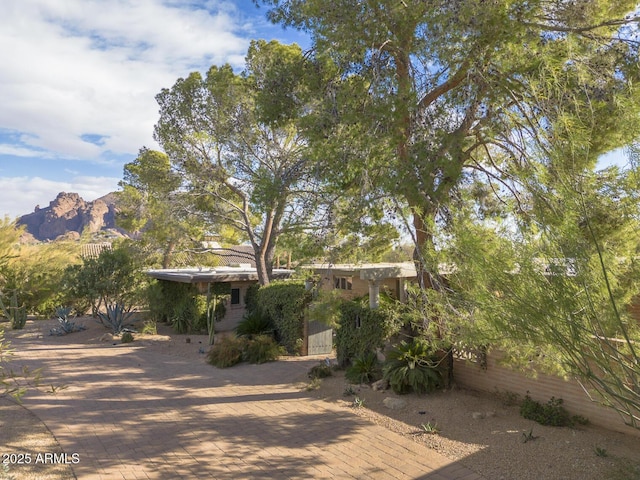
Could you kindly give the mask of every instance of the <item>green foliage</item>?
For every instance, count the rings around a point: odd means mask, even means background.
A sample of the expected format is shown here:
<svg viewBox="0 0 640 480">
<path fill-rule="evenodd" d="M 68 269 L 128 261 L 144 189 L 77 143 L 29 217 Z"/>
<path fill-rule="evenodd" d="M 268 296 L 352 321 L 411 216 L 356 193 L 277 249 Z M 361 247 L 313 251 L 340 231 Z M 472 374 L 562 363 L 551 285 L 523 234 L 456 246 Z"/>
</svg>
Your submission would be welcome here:
<svg viewBox="0 0 640 480">
<path fill-rule="evenodd" d="M 122 333 L 121 339 L 121 343 L 126 344 L 126 343 L 130 343 L 134 341 L 134 338 L 132 333 L 127 331 L 127 332 Z"/>
<path fill-rule="evenodd" d="M 312 174 L 315 168 L 300 126 L 301 117 L 311 108 L 306 82 L 313 79 L 314 65 L 306 60 L 299 46 L 259 40 L 251 43 L 243 72 L 236 74 L 230 65 L 212 66 L 204 76 L 199 72 L 193 72 L 185 78 L 181 78 L 169 89 L 164 89 L 156 96 L 160 109 L 160 117 L 155 129 L 155 136 L 175 168 L 183 173 L 183 188 L 194 194 L 192 209 L 202 218 L 238 231 L 240 235 L 253 241 L 260 285 L 270 283 L 273 257 L 279 236 L 286 231 L 300 232 L 317 217 L 315 213 L 321 185 Z"/>
<path fill-rule="evenodd" d="M 258 292 L 260 288 L 260 283 L 256 283 L 249 286 L 246 291 L 244 299 L 245 301 L 245 309 L 248 314 L 252 313 L 259 308 L 258 299 Z"/>
<path fill-rule="evenodd" d="M 97 258 L 84 258 L 82 265 L 74 265 L 66 268 L 63 288 L 68 289 L 71 299 L 83 301 L 91 305 L 94 316 L 104 306 L 117 303 L 123 305 L 127 308 L 141 304 L 148 283 L 147 278 L 142 271 L 141 261 L 137 256 L 132 244 L 124 242 L 110 250 L 103 250 Z"/>
<path fill-rule="evenodd" d="M 260 310 L 253 310 L 253 311 L 245 315 L 238 325 L 235 330 L 237 335 L 250 338 L 261 335 L 269 335 L 273 336 L 274 330 L 274 326 L 270 318 L 262 313 Z"/>
<path fill-rule="evenodd" d="M 159 280 L 151 284 L 147 292 L 149 303 L 152 309 L 152 316 L 157 320 L 171 324 L 175 331 L 179 333 L 185 333 L 198 332 L 207 329 L 206 297 L 200 294 L 194 284 Z"/>
<path fill-rule="evenodd" d="M 107 328 L 109 328 L 114 335 L 119 335 L 127 328 L 132 327 L 132 323 L 128 321 L 135 315 L 124 304 L 113 303 L 115 304 L 106 304 L 104 312 L 98 312 L 97 317 L 100 323 Z"/>
<path fill-rule="evenodd" d="M 142 334 L 153 335 L 157 335 L 157 322 L 154 320 L 148 320 L 143 323 L 143 329 L 142 327 L 141 332 Z"/>
<path fill-rule="evenodd" d="M 421 427 L 425 433 L 430 434 L 439 434 L 440 430 L 436 423 L 427 422 L 426 424 L 421 424 Z"/>
<path fill-rule="evenodd" d="M 10 347 L 10 343 L 4 339 L 4 326 L 0 323 L 0 397 L 10 396 L 18 402 L 26 392 L 28 388 L 35 388 L 39 387 L 42 377 L 42 373 L 41 369 L 31 370 L 25 366 L 17 372 L 8 367 L 10 359 L 14 355 L 14 351 Z"/>
<path fill-rule="evenodd" d="M 50 330 L 50 335 L 62 336 L 68 334 L 84 330 L 87 328 L 81 324 L 77 324 L 69 320 L 69 316 L 72 310 L 70 307 L 60 307 L 56 309 L 56 314 L 59 325 L 55 327 Z"/>
<path fill-rule="evenodd" d="M 563 400 L 552 397 L 546 404 L 542 404 L 534 400 L 527 394 L 523 400 L 520 407 L 520 413 L 524 418 L 532 420 L 543 425 L 552 426 L 563 426 L 570 427 L 578 423 L 584 423 L 584 417 L 571 417 L 567 410 L 563 406 Z"/>
<path fill-rule="evenodd" d="M 272 336 L 268 335 L 257 335 L 248 339 L 242 355 L 243 360 L 253 364 L 260 364 L 277 360 L 278 357 L 286 353 L 283 348 L 276 343 Z"/>
<path fill-rule="evenodd" d="M 243 358 L 243 352 L 245 351 L 248 340 L 243 338 L 229 336 L 218 340 L 209 351 L 207 359 L 210 364 L 220 368 L 225 368 L 233 366 L 241 362 Z"/>
<path fill-rule="evenodd" d="M 320 378 L 324 378 L 332 376 L 332 372 L 331 367 L 324 362 L 322 362 L 317 365 L 313 366 L 308 373 L 308 377 L 312 379 Z"/>
<path fill-rule="evenodd" d="M 187 213 L 189 209 L 185 207 L 186 195 L 179 190 L 181 183 L 181 176 L 171 169 L 169 158 L 164 153 L 142 148 L 137 158 L 124 166 L 124 177 L 120 184 L 122 191 L 117 192 L 119 209 L 116 221 L 121 226 L 130 232 L 140 232 L 142 240 L 162 252 L 162 268 L 168 268 L 172 265 L 175 249 L 193 246 L 193 238 L 201 238 L 205 223 L 196 220 L 193 216 Z"/>
<path fill-rule="evenodd" d="M 440 359 L 427 342 L 418 338 L 409 343 L 403 341 L 388 352 L 383 369 L 385 379 L 389 381 L 389 385 L 396 394 L 405 394 L 410 392 L 421 393 L 427 393 L 443 386 L 442 374 L 439 370 L 439 363 Z"/>
<path fill-rule="evenodd" d="M 339 306 L 340 317 L 335 339 L 338 365 L 345 366 L 355 358 L 360 357 L 383 347 L 386 340 L 399 331 L 400 325 L 397 318 L 393 317 L 387 309 L 372 310 L 361 301 L 346 301 Z"/>
<path fill-rule="evenodd" d="M 303 336 L 305 310 L 311 299 L 310 293 L 305 290 L 304 282 L 298 281 L 279 281 L 260 288 L 257 294 L 257 300 L 261 310 L 272 322 L 275 327 L 276 338 L 281 345 L 291 354 L 299 353 L 299 341 Z"/>
<path fill-rule="evenodd" d="M 11 326 L 13 330 L 23 329 L 26 323 L 27 317 L 26 309 L 24 305 L 18 305 L 18 298 L 17 293 L 15 290 L 10 297 L 9 306 L 7 309 L 11 323 Z"/>
<path fill-rule="evenodd" d="M 345 378 L 351 382 L 359 384 L 370 383 L 379 380 L 382 376 L 382 368 L 377 356 L 374 352 L 368 352 L 355 358 L 345 372 Z"/>
</svg>

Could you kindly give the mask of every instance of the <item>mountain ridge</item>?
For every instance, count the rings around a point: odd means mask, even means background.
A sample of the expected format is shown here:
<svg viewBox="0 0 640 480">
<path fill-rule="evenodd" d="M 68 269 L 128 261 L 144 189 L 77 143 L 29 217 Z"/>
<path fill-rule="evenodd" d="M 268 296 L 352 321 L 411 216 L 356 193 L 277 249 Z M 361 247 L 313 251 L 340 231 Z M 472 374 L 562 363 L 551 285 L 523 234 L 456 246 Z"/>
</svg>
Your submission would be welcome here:
<svg viewBox="0 0 640 480">
<path fill-rule="evenodd" d="M 45 208 L 35 207 L 33 212 L 19 217 L 17 221 L 17 226 L 24 226 L 27 231 L 22 241 L 54 241 L 62 238 L 69 239 L 79 239 L 83 233 L 97 234 L 101 232 L 108 232 L 116 236 L 125 236 L 126 232 L 116 227 L 117 199 L 116 194 L 112 192 L 93 201 L 87 202 L 77 193 L 69 192 L 61 192 Z"/>
</svg>

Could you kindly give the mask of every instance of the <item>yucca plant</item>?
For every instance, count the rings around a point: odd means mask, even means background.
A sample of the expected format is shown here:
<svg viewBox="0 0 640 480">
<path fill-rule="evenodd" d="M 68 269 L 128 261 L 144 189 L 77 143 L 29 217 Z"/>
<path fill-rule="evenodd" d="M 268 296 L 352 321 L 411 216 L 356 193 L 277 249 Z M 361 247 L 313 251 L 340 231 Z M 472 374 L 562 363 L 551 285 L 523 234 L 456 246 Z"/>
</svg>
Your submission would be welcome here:
<svg viewBox="0 0 640 480">
<path fill-rule="evenodd" d="M 381 365 L 375 352 L 368 352 L 354 359 L 351 366 L 346 369 L 345 376 L 350 382 L 359 384 L 366 383 L 370 383 L 380 379 L 382 375 Z"/>
<path fill-rule="evenodd" d="M 118 303 L 106 305 L 106 312 L 98 312 L 98 321 L 104 326 L 112 330 L 113 335 L 120 335 L 126 328 L 131 327 L 131 323 L 127 323 L 134 313 L 130 311 L 130 309 Z"/>
<path fill-rule="evenodd" d="M 397 345 L 388 353 L 383 370 L 385 378 L 394 392 L 398 394 L 403 394 L 411 392 L 422 393 L 432 391 L 442 386 L 443 382 L 442 375 L 438 368 L 439 360 L 437 355 L 425 340 L 415 339 L 409 343 L 403 341 Z"/>
</svg>

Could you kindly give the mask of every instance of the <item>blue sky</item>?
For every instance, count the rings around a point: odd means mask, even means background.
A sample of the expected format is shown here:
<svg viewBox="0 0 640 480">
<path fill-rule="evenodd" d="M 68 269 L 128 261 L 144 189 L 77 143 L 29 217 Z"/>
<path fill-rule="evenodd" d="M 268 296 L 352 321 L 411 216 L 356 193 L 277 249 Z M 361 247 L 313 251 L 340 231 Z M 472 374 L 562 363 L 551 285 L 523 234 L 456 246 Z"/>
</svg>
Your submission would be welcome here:
<svg viewBox="0 0 640 480">
<path fill-rule="evenodd" d="M 115 190 L 123 172 L 123 165 L 134 158 L 141 147 L 158 148 L 151 135 L 158 116 L 158 108 L 154 96 L 194 70 L 206 71 L 211 65 L 227 63 L 241 69 L 250 39 L 276 39 L 286 43 L 296 42 L 307 49 L 309 40 L 296 32 L 271 25 L 265 18 L 265 7 L 258 8 L 249 0 L 17 0 L 2 2 L 0 17 L 0 167 L 0 215 L 13 217 L 32 212 L 35 206 L 45 207 L 62 191 L 79 193 L 85 200 L 93 200 Z M 609 158 L 615 160 L 621 158 L 619 154 Z"/>
<path fill-rule="evenodd" d="M 265 18 L 265 7 L 258 8 L 249 0 L 22 0 L 3 2 L 0 18 L 0 160 L 0 214 L 13 217 L 32 212 L 35 206 L 45 207 L 60 191 L 77 192 L 86 200 L 92 200 L 117 189 L 125 163 L 132 160 L 142 146 L 157 148 L 151 134 L 159 112 L 154 97 L 163 88 L 172 86 L 177 79 L 197 70 L 204 72 L 212 65 L 227 63 L 241 69 L 250 39 L 276 39 L 284 43 L 296 42 L 308 48 L 309 40 L 296 32 L 271 25 Z"/>
</svg>

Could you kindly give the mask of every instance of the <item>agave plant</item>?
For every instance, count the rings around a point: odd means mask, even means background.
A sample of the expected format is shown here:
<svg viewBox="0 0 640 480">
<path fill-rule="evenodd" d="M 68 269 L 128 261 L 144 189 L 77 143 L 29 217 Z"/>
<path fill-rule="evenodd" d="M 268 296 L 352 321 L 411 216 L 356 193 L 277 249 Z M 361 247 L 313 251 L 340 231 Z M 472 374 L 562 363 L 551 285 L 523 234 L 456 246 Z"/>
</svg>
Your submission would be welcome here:
<svg viewBox="0 0 640 480">
<path fill-rule="evenodd" d="M 87 328 L 83 325 L 70 321 L 68 317 L 71 313 L 72 309 L 69 307 L 60 307 L 56 309 L 56 315 L 59 323 L 58 327 L 52 328 L 50 331 L 50 335 L 55 335 L 60 336 L 79 331 L 85 330 Z"/>
<path fill-rule="evenodd" d="M 439 360 L 437 355 L 425 340 L 415 339 L 409 343 L 403 341 L 397 345 L 388 353 L 384 368 L 384 376 L 395 393 L 402 394 L 411 392 L 422 393 L 434 390 L 442 386 L 443 382 L 442 374 L 438 368 Z"/>
<path fill-rule="evenodd" d="M 130 327 L 131 327 L 131 323 L 127 323 L 129 319 L 133 316 L 134 312 L 131 312 L 130 309 L 119 303 L 115 303 L 106 305 L 106 312 L 98 312 L 98 321 L 104 326 L 112 330 L 113 335 L 118 335 Z"/>
</svg>

